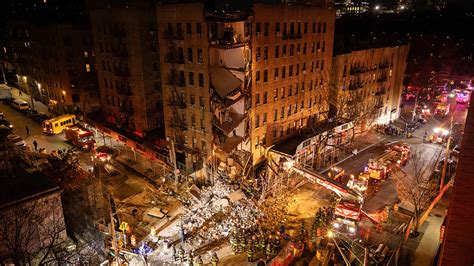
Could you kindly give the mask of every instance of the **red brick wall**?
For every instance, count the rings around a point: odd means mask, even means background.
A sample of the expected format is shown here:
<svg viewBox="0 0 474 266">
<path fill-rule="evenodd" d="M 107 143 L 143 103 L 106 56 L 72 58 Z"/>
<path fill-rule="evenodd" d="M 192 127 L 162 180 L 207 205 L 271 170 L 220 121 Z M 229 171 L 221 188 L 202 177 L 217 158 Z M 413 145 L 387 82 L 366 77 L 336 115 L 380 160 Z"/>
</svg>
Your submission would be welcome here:
<svg viewBox="0 0 474 266">
<path fill-rule="evenodd" d="M 474 192 L 473 194 L 474 185 L 474 153 L 471 152 L 474 150 L 474 113 L 471 106 L 469 111 L 466 123 L 460 158 L 459 163 L 459 167 L 456 175 L 447 218 L 447 224 L 439 264 L 448 266 L 455 265 L 474 265 L 474 209 L 472 205 L 474 204 Z"/>
</svg>

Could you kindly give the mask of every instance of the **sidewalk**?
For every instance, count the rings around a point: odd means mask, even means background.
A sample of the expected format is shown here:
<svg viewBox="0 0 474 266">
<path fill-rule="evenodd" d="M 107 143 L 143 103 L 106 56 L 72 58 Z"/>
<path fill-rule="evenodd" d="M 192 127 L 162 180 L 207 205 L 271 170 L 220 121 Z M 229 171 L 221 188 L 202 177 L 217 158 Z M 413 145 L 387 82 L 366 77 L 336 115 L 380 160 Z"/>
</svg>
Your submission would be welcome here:
<svg viewBox="0 0 474 266">
<path fill-rule="evenodd" d="M 12 86 L 12 90 L 11 90 L 13 99 L 14 98 L 17 98 L 25 100 L 31 107 L 31 108 L 36 110 L 39 112 L 48 114 L 50 113 L 49 110 L 48 106 L 43 103 L 39 101 L 35 100 L 32 101 L 32 98 L 27 94 L 23 92 L 22 91 L 20 96 L 20 92 L 17 88 L 13 88 Z"/>
<path fill-rule="evenodd" d="M 444 196 L 440 202 L 434 208 L 427 219 L 424 224 L 426 226 L 421 239 L 416 250 L 413 255 L 412 260 L 412 265 L 416 266 L 433 265 L 435 256 L 437 254 L 440 243 L 440 229 L 446 215 L 446 212 L 449 201 L 449 196 Z"/>
</svg>

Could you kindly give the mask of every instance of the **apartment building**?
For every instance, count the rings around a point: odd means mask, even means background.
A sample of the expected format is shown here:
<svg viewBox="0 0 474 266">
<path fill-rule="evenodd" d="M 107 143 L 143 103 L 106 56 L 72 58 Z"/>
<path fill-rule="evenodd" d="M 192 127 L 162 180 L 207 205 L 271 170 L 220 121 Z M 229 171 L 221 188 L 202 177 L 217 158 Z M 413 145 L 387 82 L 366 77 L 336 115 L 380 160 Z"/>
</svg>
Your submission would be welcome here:
<svg viewBox="0 0 474 266">
<path fill-rule="evenodd" d="M 100 91 L 100 98 L 101 112 L 97 120 L 108 128 L 120 133 L 124 138 L 129 138 L 140 141 L 150 136 L 159 136 L 163 126 L 162 119 L 162 104 L 160 66 L 157 38 L 155 5 L 146 1 L 90 1 L 89 6 L 94 48 L 96 56 L 98 80 Z"/>
<path fill-rule="evenodd" d="M 333 59 L 331 78 L 330 100 L 331 104 L 331 116 L 338 118 L 345 118 L 355 122 L 356 128 L 363 130 L 375 124 L 386 124 L 397 119 L 400 113 L 401 94 L 403 90 L 403 82 L 409 48 L 408 44 L 399 46 L 390 46 L 353 51 L 341 54 L 335 55 Z"/>
<path fill-rule="evenodd" d="M 254 166 L 265 158 L 265 154 L 269 147 L 299 134 L 305 129 L 315 125 L 320 121 L 326 119 L 329 110 L 328 95 L 334 33 L 335 15 L 334 10 L 310 5 L 275 5 L 255 4 L 254 9 L 254 19 L 252 27 L 252 84 L 251 88 L 252 102 L 252 107 L 250 111 L 251 125 L 251 148 Z"/>
<path fill-rule="evenodd" d="M 329 106 L 327 100 L 332 51 L 335 13 L 331 10 L 309 5 L 255 4 L 248 11 L 226 12 L 219 10 L 207 10 L 201 3 L 158 5 L 158 16 L 160 57 L 162 76 L 166 137 L 174 143 L 176 159 L 179 168 L 189 173 L 195 173 L 217 160 L 226 162 L 226 158 L 231 157 L 241 163 L 253 165 L 264 159 L 266 149 L 276 142 L 282 141 L 296 134 L 302 129 L 327 117 Z M 208 171 L 204 170 L 196 176 L 205 176 Z"/>
<path fill-rule="evenodd" d="M 14 67 L 17 73 L 18 87 L 48 105 L 58 113 L 76 113 L 80 114 L 85 110 L 86 112 L 98 107 L 98 101 L 97 78 L 95 68 L 95 58 L 92 43 L 91 34 L 86 24 L 64 23 L 52 23 L 40 24 L 28 21 L 11 21 L 8 25 L 8 31 L 2 57 Z"/>
</svg>

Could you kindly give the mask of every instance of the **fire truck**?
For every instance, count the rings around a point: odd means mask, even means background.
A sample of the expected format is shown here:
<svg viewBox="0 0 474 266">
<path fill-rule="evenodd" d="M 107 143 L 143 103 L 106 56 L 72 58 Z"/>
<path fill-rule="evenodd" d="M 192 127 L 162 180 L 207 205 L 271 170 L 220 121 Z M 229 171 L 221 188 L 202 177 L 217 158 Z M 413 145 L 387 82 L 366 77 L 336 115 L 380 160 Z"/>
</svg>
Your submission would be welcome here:
<svg viewBox="0 0 474 266">
<path fill-rule="evenodd" d="M 404 143 L 398 143 L 387 147 L 385 153 L 374 159 L 370 159 L 368 163 L 367 167 L 364 172 L 365 176 L 367 176 L 372 179 L 379 181 L 388 177 L 389 173 L 400 166 L 404 166 L 409 158 L 410 150 L 409 146 Z"/>
<path fill-rule="evenodd" d="M 95 145 L 94 135 L 93 132 L 83 128 L 79 126 L 71 126 L 73 127 L 68 127 L 64 130 L 65 132 L 66 139 L 72 143 L 75 146 L 82 149 L 87 150 L 92 149 Z"/>
</svg>

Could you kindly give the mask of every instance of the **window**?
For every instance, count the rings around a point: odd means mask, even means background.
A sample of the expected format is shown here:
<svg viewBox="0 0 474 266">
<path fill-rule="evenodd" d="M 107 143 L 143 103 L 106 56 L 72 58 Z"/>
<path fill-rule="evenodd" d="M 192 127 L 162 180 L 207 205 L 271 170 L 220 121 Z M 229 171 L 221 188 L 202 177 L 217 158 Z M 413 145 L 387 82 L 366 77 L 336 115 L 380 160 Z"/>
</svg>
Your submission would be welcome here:
<svg viewBox="0 0 474 266">
<path fill-rule="evenodd" d="M 293 56 L 294 52 L 294 44 L 291 44 L 289 50 L 289 55 L 292 56 Z"/>
<path fill-rule="evenodd" d="M 314 61 L 311 62 L 310 72 L 313 72 L 314 65 Z"/>
<path fill-rule="evenodd" d="M 105 71 L 106 69 L 106 65 L 104 60 L 102 60 L 102 70 Z"/>
<path fill-rule="evenodd" d="M 199 74 L 199 85 L 200 87 L 204 87 L 204 74 L 200 73 Z"/>
<path fill-rule="evenodd" d="M 281 119 L 285 118 L 284 117 L 285 111 L 285 107 L 281 107 L 280 118 Z"/>
<path fill-rule="evenodd" d="M 295 31 L 295 27 L 294 22 L 291 22 L 290 25 L 290 36 L 293 36 L 295 32 L 293 31 Z"/>
<path fill-rule="evenodd" d="M 292 112 L 291 103 L 288 107 L 287 113 L 287 117 L 291 116 Z"/>
<path fill-rule="evenodd" d="M 278 117 L 278 109 L 274 109 L 274 116 L 273 121 L 277 121 Z"/>
<path fill-rule="evenodd" d="M 188 62 L 193 62 L 193 50 L 192 48 L 188 48 L 187 51 L 188 58 Z"/>
<path fill-rule="evenodd" d="M 90 64 L 85 64 L 85 66 L 86 72 L 90 72 L 91 71 Z"/>
<path fill-rule="evenodd" d="M 283 45 L 282 48 L 282 56 L 285 57 L 286 57 L 286 45 Z"/>
<path fill-rule="evenodd" d="M 287 35 L 287 22 L 284 22 L 283 25 L 283 35 Z"/>
<path fill-rule="evenodd" d="M 308 43 L 304 43 L 303 48 L 303 54 L 305 55 L 306 54 L 307 44 Z"/>
<path fill-rule="evenodd" d="M 189 72 L 189 85 L 194 85 L 194 72 Z"/>
<path fill-rule="evenodd" d="M 196 32 L 198 35 L 198 37 L 200 37 L 202 33 L 202 27 L 201 23 L 197 23 L 196 26 Z"/>
<path fill-rule="evenodd" d="M 266 104 L 268 100 L 268 93 L 265 91 L 263 95 L 263 104 Z"/>
<path fill-rule="evenodd" d="M 318 31 L 316 32 L 321 33 L 321 22 L 318 22 Z"/>
<path fill-rule="evenodd" d="M 255 128 L 258 128 L 260 125 L 260 117 L 261 116 L 257 115 L 255 117 Z"/>
<path fill-rule="evenodd" d="M 258 47 L 255 49 L 256 59 L 258 61 L 260 61 L 260 47 Z"/>
<path fill-rule="evenodd" d="M 300 109 L 304 109 L 304 100 L 302 100 L 300 104 Z"/>
<path fill-rule="evenodd" d="M 183 35 L 182 25 L 181 23 L 177 23 L 177 32 L 178 36 L 182 37 L 181 36 Z"/>
<path fill-rule="evenodd" d="M 195 96 L 192 94 L 190 94 L 190 103 L 193 107 L 195 103 Z"/>
<path fill-rule="evenodd" d="M 200 96 L 199 99 L 200 107 L 205 107 L 205 101 L 203 96 Z"/>
<path fill-rule="evenodd" d="M 325 21 L 323 24 L 323 33 L 326 33 L 326 26 L 327 26 Z"/>
<path fill-rule="evenodd" d="M 320 48 L 320 43 L 319 40 L 316 44 L 316 50 L 318 50 L 319 52 Z"/>
<path fill-rule="evenodd" d="M 290 85 L 289 87 L 288 96 L 292 96 L 293 86 L 294 85 Z"/>
<path fill-rule="evenodd" d="M 297 27 L 297 34 L 300 35 L 301 35 L 301 22 L 298 22 Z"/>
<path fill-rule="evenodd" d="M 312 29 L 312 33 L 315 34 L 316 32 L 316 22 L 313 22 Z"/>
<path fill-rule="evenodd" d="M 288 76 L 291 77 L 293 76 L 293 65 L 290 65 L 289 68 L 289 72 Z"/>
<path fill-rule="evenodd" d="M 197 49 L 198 63 L 203 63 L 203 52 L 201 48 L 199 48 Z"/>
<path fill-rule="evenodd" d="M 282 79 L 286 78 L 286 68 L 284 65 L 282 68 Z"/>
<path fill-rule="evenodd" d="M 296 71 L 295 75 L 298 76 L 299 74 L 299 65 L 298 63 L 296 67 Z"/>
<path fill-rule="evenodd" d="M 280 33 L 280 22 L 276 22 L 276 25 L 275 30 L 278 36 Z"/>
<path fill-rule="evenodd" d="M 268 70 L 264 70 L 263 75 L 263 82 L 268 82 Z"/>
<path fill-rule="evenodd" d="M 275 68 L 274 71 L 274 80 L 278 80 L 279 73 L 279 69 L 277 68 Z"/>
<path fill-rule="evenodd" d="M 311 53 L 314 53 L 315 51 L 315 44 L 313 41 L 311 49 Z"/>
<path fill-rule="evenodd" d="M 261 105 L 260 104 L 260 95 L 261 94 L 257 93 L 255 95 L 255 106 Z"/>
<path fill-rule="evenodd" d="M 191 23 L 186 23 L 186 33 L 189 35 L 191 35 L 192 31 L 192 28 Z"/>
<path fill-rule="evenodd" d="M 264 24 L 264 36 L 268 36 L 269 32 L 269 23 L 267 22 L 265 23 Z"/>
<path fill-rule="evenodd" d="M 257 71 L 256 74 L 256 83 L 259 83 L 260 81 L 260 71 Z"/>
<path fill-rule="evenodd" d="M 325 41 L 323 41 L 322 46 L 322 52 L 326 51 L 325 50 Z"/>
<path fill-rule="evenodd" d="M 263 116 L 262 121 L 262 125 L 266 125 L 267 119 L 267 113 L 264 113 Z"/>
<path fill-rule="evenodd" d="M 261 24 L 260 23 L 256 23 L 256 33 L 258 37 L 261 33 Z"/>
<path fill-rule="evenodd" d="M 273 91 L 274 100 L 275 102 L 278 98 L 278 88 L 275 88 Z"/>
<path fill-rule="evenodd" d="M 276 45 L 275 48 L 275 58 L 279 58 L 279 45 Z"/>
<path fill-rule="evenodd" d="M 255 148 L 256 150 L 259 146 L 259 137 L 256 137 L 255 140 Z"/>
<path fill-rule="evenodd" d="M 285 87 L 282 87 L 281 90 L 281 97 L 282 99 L 285 98 Z"/>
<path fill-rule="evenodd" d="M 173 30 L 172 23 L 168 23 L 167 26 L 168 30 L 167 28 L 168 33 L 167 31 L 168 35 L 172 36 L 171 35 L 173 34 Z"/>
<path fill-rule="evenodd" d="M 266 45 L 263 50 L 263 56 L 264 60 L 267 60 L 268 58 L 268 48 Z"/>
<path fill-rule="evenodd" d="M 295 85 L 295 95 L 298 95 L 299 89 L 299 85 L 297 82 Z"/>
<path fill-rule="evenodd" d="M 324 69 L 324 60 L 325 59 L 321 60 L 321 71 L 325 70 Z"/>
<path fill-rule="evenodd" d="M 107 78 L 104 78 L 104 87 L 107 88 L 108 88 L 108 82 Z"/>
<path fill-rule="evenodd" d="M 305 22 L 304 25 L 304 34 L 306 34 L 308 30 L 308 22 Z"/>
<path fill-rule="evenodd" d="M 84 51 L 84 57 L 87 58 L 88 56 L 88 52 L 86 51 Z"/>
<path fill-rule="evenodd" d="M 154 62 L 153 61 L 152 66 L 153 71 L 158 71 L 159 69 L 159 64 L 156 62 Z"/>
<path fill-rule="evenodd" d="M 153 85 L 154 90 L 158 92 L 161 91 L 161 83 L 159 82 L 154 82 Z"/>
</svg>

